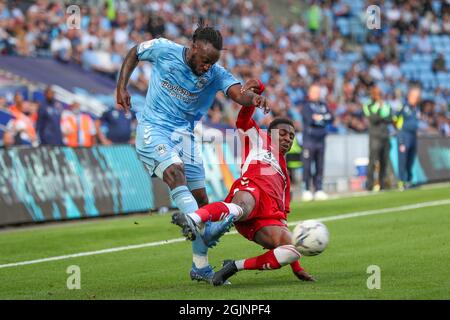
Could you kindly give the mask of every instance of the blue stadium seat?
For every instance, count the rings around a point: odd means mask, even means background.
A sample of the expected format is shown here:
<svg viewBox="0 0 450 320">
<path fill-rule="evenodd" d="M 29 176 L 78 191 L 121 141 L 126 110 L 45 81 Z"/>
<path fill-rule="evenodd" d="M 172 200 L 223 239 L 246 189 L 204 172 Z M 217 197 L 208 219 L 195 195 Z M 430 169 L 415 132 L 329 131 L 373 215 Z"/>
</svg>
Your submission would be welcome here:
<svg viewBox="0 0 450 320">
<path fill-rule="evenodd" d="M 421 59 L 421 55 L 417 53 L 414 54 L 410 56 L 412 57 L 410 58 L 411 62 L 418 63 L 419 63 Z"/>
<path fill-rule="evenodd" d="M 439 42 L 434 45 L 433 46 L 433 51 L 437 53 L 445 53 L 446 51 L 445 45 L 444 44 Z"/>
<path fill-rule="evenodd" d="M 422 54 L 421 56 L 421 60 L 426 63 L 430 65 L 430 67 L 432 63 L 434 58 L 434 55 L 430 54 Z"/>
<path fill-rule="evenodd" d="M 350 27 L 349 20 L 346 18 L 338 18 L 336 21 L 336 25 L 338 26 L 340 33 L 344 36 L 349 36 L 350 34 Z"/>
<path fill-rule="evenodd" d="M 429 37 L 430 41 L 433 46 L 437 44 L 441 43 L 441 40 L 439 35 L 430 35 Z"/>
<path fill-rule="evenodd" d="M 436 78 L 439 82 L 446 81 L 447 79 L 447 73 L 445 72 L 437 72 L 436 74 Z"/>
<path fill-rule="evenodd" d="M 412 45 L 416 45 L 418 43 L 419 37 L 417 34 L 415 34 L 411 36 L 410 41 Z"/>
<path fill-rule="evenodd" d="M 443 42 L 446 47 L 449 47 L 450 45 L 450 35 L 449 35 L 440 36 L 443 38 Z"/>
<path fill-rule="evenodd" d="M 371 59 L 373 59 L 381 50 L 380 46 L 377 44 L 365 44 L 363 48 L 365 54 Z"/>
</svg>

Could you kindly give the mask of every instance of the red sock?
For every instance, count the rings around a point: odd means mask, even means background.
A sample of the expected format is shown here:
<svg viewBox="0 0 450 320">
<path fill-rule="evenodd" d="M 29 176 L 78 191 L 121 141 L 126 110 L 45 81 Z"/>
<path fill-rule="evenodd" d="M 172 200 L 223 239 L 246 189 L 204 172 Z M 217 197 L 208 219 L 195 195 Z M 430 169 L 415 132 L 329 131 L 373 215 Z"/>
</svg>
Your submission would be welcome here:
<svg viewBox="0 0 450 320">
<path fill-rule="evenodd" d="M 291 267 L 293 272 L 296 273 L 301 271 L 304 270 L 301 266 L 298 260 L 290 264 Z"/>
<path fill-rule="evenodd" d="M 222 220 L 224 218 L 230 213 L 228 207 L 222 202 L 216 202 L 204 206 L 196 211 L 195 213 L 201 218 L 202 222 L 206 222 L 209 220 L 213 221 L 213 222 Z"/>
<path fill-rule="evenodd" d="M 247 270 L 256 270 L 279 269 L 281 266 L 278 262 L 275 256 L 274 251 L 275 250 L 271 250 L 259 256 L 253 258 L 249 258 L 244 261 L 244 269 Z"/>
</svg>

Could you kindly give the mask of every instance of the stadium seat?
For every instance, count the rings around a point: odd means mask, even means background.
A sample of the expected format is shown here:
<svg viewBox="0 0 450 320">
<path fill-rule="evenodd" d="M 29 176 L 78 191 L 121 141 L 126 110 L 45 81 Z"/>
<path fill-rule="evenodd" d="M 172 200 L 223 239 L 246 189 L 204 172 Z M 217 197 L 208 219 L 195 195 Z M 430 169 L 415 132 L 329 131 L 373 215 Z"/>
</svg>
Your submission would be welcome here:
<svg viewBox="0 0 450 320">
<path fill-rule="evenodd" d="M 337 25 L 341 34 L 344 36 L 349 36 L 350 34 L 350 27 L 349 20 L 346 18 L 338 18 L 336 22 Z"/>
<path fill-rule="evenodd" d="M 367 56 L 371 59 L 373 59 L 381 50 L 380 46 L 377 44 L 366 44 L 363 49 L 366 56 Z"/>
</svg>

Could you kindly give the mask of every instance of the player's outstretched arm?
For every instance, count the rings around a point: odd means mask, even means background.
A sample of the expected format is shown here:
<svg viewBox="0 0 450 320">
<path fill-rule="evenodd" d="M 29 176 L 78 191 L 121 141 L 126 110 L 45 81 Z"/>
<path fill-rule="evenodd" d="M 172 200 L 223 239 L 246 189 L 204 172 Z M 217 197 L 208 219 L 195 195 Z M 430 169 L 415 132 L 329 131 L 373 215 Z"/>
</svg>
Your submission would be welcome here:
<svg viewBox="0 0 450 320">
<path fill-rule="evenodd" d="M 259 128 L 256 123 L 252 118 L 254 112 L 255 106 L 242 108 L 241 109 L 238 115 L 236 123 L 237 128 L 246 131 L 251 128 L 256 127 L 259 131 Z M 241 93 L 248 91 L 254 92 L 259 95 L 265 90 L 265 88 L 261 81 L 256 79 L 252 79 L 245 82 L 241 89 Z"/>
<path fill-rule="evenodd" d="M 116 93 L 116 101 L 117 105 L 125 111 L 129 110 L 131 105 L 131 99 L 129 94 L 127 90 L 127 85 L 131 75 L 133 71 L 136 67 L 139 61 L 137 55 L 137 46 L 134 46 L 128 53 L 124 60 L 123 64 L 122 64 L 117 85 L 115 95 Z"/>
<path fill-rule="evenodd" d="M 243 106 L 255 106 L 263 109 L 265 113 L 269 113 L 270 109 L 266 98 L 256 93 L 251 90 L 243 90 L 243 87 L 239 84 L 231 86 L 228 90 L 228 96 L 234 101 L 239 104 Z"/>
</svg>

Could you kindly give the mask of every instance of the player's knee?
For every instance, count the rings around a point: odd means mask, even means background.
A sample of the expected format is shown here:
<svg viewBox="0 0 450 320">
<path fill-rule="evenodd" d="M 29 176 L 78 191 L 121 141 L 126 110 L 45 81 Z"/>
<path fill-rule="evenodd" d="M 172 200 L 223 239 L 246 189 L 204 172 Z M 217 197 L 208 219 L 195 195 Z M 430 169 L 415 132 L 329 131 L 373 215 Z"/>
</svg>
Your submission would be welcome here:
<svg viewBox="0 0 450 320">
<path fill-rule="evenodd" d="M 258 242 L 265 248 L 270 249 L 275 249 L 282 246 L 291 245 L 292 241 L 291 235 L 288 229 L 281 229 L 277 227 L 275 233 L 272 227 L 266 227 L 262 229 L 257 233 Z"/>
<path fill-rule="evenodd" d="M 277 247 L 289 245 L 293 244 L 292 243 L 292 239 L 290 235 L 291 234 L 287 235 L 286 233 L 283 233 L 281 236 L 276 239 L 275 240 L 274 246 Z"/>
<path fill-rule="evenodd" d="M 172 189 L 181 185 L 185 185 L 186 183 L 185 177 L 184 168 L 183 164 L 179 163 L 175 163 L 170 166 L 164 171 L 163 175 L 163 179 L 168 185 L 171 189 Z"/>
<path fill-rule="evenodd" d="M 299 259 L 302 255 L 296 250 L 295 246 L 291 245 L 283 245 L 278 247 L 274 249 L 274 254 L 278 262 L 281 266 L 284 266 L 292 263 Z"/>
</svg>

